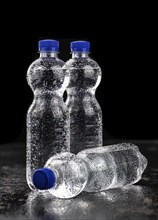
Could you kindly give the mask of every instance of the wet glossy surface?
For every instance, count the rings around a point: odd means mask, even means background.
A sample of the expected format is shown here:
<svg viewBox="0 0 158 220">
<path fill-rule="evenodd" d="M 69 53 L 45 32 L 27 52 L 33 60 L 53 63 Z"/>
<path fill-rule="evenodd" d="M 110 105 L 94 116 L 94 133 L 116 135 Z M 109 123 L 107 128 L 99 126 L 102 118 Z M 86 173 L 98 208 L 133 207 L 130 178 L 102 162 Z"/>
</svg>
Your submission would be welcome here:
<svg viewBox="0 0 158 220">
<path fill-rule="evenodd" d="M 15 219 L 20 220 L 27 219 L 62 220 L 76 220 L 80 219 L 93 220 L 97 220 L 101 219 L 108 220 L 122 220 L 126 219 L 133 220 L 137 219 L 139 220 L 158 219 L 158 145 L 158 141 L 150 141 L 146 142 L 140 141 L 132 141 L 139 146 L 141 152 L 147 157 L 149 164 L 145 172 L 141 181 L 135 185 L 127 187 L 109 190 L 99 193 L 90 194 L 84 193 L 73 199 L 62 200 L 60 199 L 56 199 L 47 194 L 37 194 L 30 191 L 26 185 L 25 176 L 25 147 L 23 143 L 12 143 L 4 145 L 0 145 L 0 219 Z M 111 141 L 105 142 L 106 145 L 121 142 L 123 141 Z"/>
</svg>

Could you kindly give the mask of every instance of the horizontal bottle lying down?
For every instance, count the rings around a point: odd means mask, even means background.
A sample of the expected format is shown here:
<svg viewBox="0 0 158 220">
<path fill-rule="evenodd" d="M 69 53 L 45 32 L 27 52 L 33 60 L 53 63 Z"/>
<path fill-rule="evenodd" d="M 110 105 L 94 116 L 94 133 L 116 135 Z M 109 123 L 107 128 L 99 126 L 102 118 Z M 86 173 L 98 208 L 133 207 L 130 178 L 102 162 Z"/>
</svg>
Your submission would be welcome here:
<svg viewBox="0 0 158 220">
<path fill-rule="evenodd" d="M 141 179 L 143 173 L 147 165 L 147 159 L 140 153 L 139 149 L 136 145 L 128 143 L 123 143 L 121 144 L 111 145 L 102 147 L 94 148 L 87 149 L 80 152 L 76 155 L 67 152 L 54 155 L 48 160 L 43 168 L 36 170 L 33 176 L 33 182 L 35 186 L 36 190 L 47 190 L 56 197 L 61 198 L 71 198 L 76 196 L 83 191 L 92 192 L 96 192 L 106 190 L 112 188 L 120 187 L 133 184 L 137 182 Z"/>
</svg>

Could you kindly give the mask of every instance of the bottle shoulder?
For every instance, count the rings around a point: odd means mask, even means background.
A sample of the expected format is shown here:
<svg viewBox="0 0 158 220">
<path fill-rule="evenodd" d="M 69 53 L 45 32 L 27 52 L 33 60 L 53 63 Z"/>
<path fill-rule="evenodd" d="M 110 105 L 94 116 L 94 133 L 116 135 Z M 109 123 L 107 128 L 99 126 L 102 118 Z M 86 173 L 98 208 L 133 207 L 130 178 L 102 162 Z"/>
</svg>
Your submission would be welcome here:
<svg viewBox="0 0 158 220">
<path fill-rule="evenodd" d="M 64 63 L 65 62 L 57 58 L 51 57 L 40 57 L 32 63 L 28 69 L 27 74 L 27 80 L 29 85 L 32 89 L 34 91 L 35 89 L 54 90 L 60 90 L 62 94 L 67 84 L 68 79 L 67 75 L 63 73 L 62 67 Z"/>
<path fill-rule="evenodd" d="M 67 61 L 63 67 L 64 69 L 79 68 L 88 68 L 86 67 L 100 69 L 100 67 L 97 62 L 90 58 L 91 57 L 85 58 L 79 57 L 81 58 L 72 58 Z"/>
<path fill-rule="evenodd" d="M 51 58 L 53 57 L 47 58 L 49 57 L 41 58 L 41 57 L 39 58 L 34 61 L 33 61 L 29 67 L 27 72 L 29 73 L 32 70 L 38 68 L 53 68 L 51 67 L 57 68 L 57 67 L 61 68 L 65 63 L 65 62 L 58 58 Z"/>
</svg>

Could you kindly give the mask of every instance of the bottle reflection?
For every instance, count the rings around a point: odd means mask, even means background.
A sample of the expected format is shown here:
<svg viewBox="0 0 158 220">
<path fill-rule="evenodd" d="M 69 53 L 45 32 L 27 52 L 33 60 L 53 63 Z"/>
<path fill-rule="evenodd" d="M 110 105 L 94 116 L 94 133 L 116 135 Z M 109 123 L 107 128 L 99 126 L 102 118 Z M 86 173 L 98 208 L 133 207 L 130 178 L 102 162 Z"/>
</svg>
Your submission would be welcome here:
<svg viewBox="0 0 158 220">
<path fill-rule="evenodd" d="M 27 212 L 31 219 L 36 219 L 40 220 L 41 219 L 45 219 L 49 220 L 49 219 L 53 220 L 66 219 L 73 219 L 73 220 L 77 217 L 82 220 L 82 216 L 87 216 L 87 215 L 90 211 L 90 210 L 93 206 L 89 200 L 86 200 L 86 196 L 85 195 L 76 197 L 77 198 L 71 199 L 59 199 L 55 198 L 51 195 L 48 193 L 43 193 L 31 192 L 27 200 Z"/>
<path fill-rule="evenodd" d="M 31 192 L 27 200 L 27 211 L 31 219 L 58 220 L 64 220 L 66 219 L 71 220 L 89 219 L 93 220 L 100 219 L 108 220 L 113 219 L 117 219 L 126 215 L 131 210 L 135 209 L 136 212 L 139 212 L 139 207 L 144 205 L 144 212 L 148 212 L 152 204 L 152 199 L 148 200 L 148 194 L 143 187 L 136 185 L 126 187 L 113 189 L 105 191 L 98 193 L 83 193 L 77 197 L 72 199 L 58 199 L 54 197 L 48 193 L 40 193 Z M 147 207 L 145 201 L 149 201 L 148 208 Z"/>
</svg>

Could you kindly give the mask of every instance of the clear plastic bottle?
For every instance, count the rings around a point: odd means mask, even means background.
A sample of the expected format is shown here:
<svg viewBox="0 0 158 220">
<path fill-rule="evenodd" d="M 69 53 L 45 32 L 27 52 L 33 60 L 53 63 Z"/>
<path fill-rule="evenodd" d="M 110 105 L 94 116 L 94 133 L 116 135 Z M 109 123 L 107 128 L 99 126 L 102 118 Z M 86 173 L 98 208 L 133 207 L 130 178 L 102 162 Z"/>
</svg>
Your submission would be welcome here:
<svg viewBox="0 0 158 220">
<path fill-rule="evenodd" d="M 133 184 L 137 182 L 141 179 L 143 171 L 144 171 L 147 165 L 147 160 L 140 152 L 137 146 L 133 144 L 124 143 L 120 144 L 95 148 L 90 148 L 82 151 L 75 155 L 71 153 L 63 153 L 55 155 L 48 160 L 43 168 L 36 171 L 33 176 L 33 181 L 36 188 L 42 190 L 49 189 L 50 193 L 59 198 L 71 198 L 77 196 L 80 192 L 84 191 L 91 192 L 97 192 L 113 188 L 125 186 Z"/>
<path fill-rule="evenodd" d="M 95 92 L 101 80 L 101 70 L 98 64 L 93 60 L 89 56 L 90 47 L 90 43 L 86 41 L 76 41 L 71 43 L 72 58 L 66 62 L 63 68 L 64 72 L 70 74 L 70 82 L 66 90 L 68 96 L 66 102 L 66 104 L 70 113 L 70 134 L 71 132 L 70 141 L 70 148 L 72 153 L 77 153 L 82 150 L 87 148 L 100 147 L 102 146 L 102 111 L 100 106 L 95 97 Z"/>
<path fill-rule="evenodd" d="M 28 111 L 27 118 L 27 157 L 26 172 L 27 182 L 29 186 L 32 190 L 35 188 L 32 182 L 32 175 L 34 171 L 40 167 L 43 167 L 48 158 L 53 155 L 57 153 L 70 151 L 70 126 L 69 113 L 65 104 L 63 100 L 63 94 L 69 81 L 69 77 L 68 74 L 64 73 L 62 69 L 64 62 L 58 58 L 59 42 L 55 40 L 40 40 L 39 45 L 40 57 L 31 64 L 28 70 L 27 75 L 27 79 L 28 83 L 32 90 L 34 94 L 34 98 L 33 102 Z"/>
</svg>

